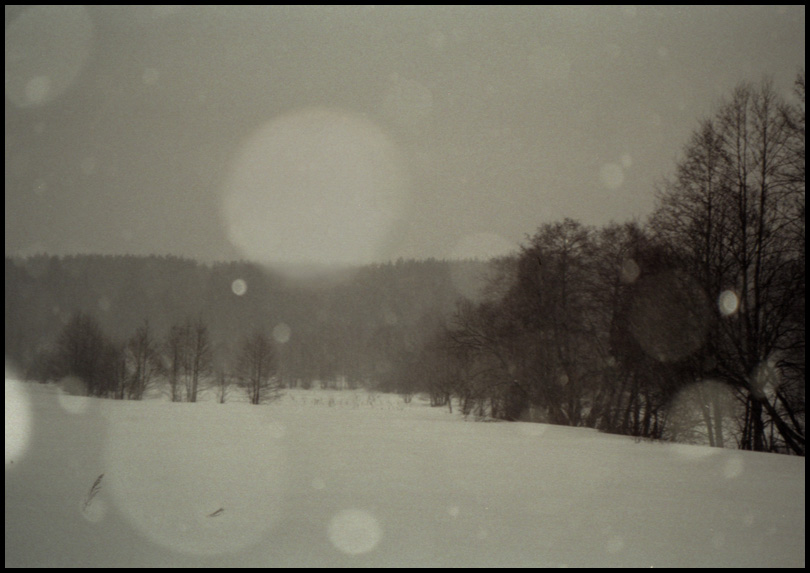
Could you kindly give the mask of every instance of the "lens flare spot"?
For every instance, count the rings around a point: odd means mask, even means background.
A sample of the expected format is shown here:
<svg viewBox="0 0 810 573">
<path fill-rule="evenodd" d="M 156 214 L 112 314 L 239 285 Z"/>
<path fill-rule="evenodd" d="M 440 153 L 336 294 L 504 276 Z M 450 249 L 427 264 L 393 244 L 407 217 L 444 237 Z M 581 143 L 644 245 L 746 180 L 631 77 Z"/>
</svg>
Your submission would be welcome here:
<svg viewBox="0 0 810 573">
<path fill-rule="evenodd" d="M 750 381 L 752 390 L 760 397 L 765 396 L 772 397 L 776 390 L 780 386 L 781 377 L 780 372 L 776 365 L 776 361 L 772 358 L 762 362 L 756 367 L 752 373 Z"/>
<path fill-rule="evenodd" d="M 159 71 L 155 68 L 148 67 L 144 70 L 142 74 L 142 82 L 146 85 L 153 85 L 157 83 L 160 77 Z"/>
<path fill-rule="evenodd" d="M 13 20 L 6 29 L 5 40 L 5 93 L 9 101 L 20 108 L 44 105 L 59 97 L 75 83 L 89 58 L 93 40 L 93 23 L 86 8 L 82 6 L 50 6 L 30 6 Z"/>
<path fill-rule="evenodd" d="M 49 94 L 51 90 L 51 82 L 48 76 L 44 75 L 40 75 L 32 78 L 25 84 L 25 95 L 28 102 L 33 105 L 38 105 L 47 102 Z"/>
<path fill-rule="evenodd" d="M 726 479 L 734 479 L 738 477 L 743 473 L 744 467 L 744 463 L 741 456 L 736 456 L 728 459 L 725 463 L 723 469 L 723 474 Z"/>
<path fill-rule="evenodd" d="M 617 535 L 612 537 L 607 541 L 606 548 L 607 552 L 611 554 L 616 554 L 620 552 L 624 549 L 625 545 L 623 538 Z"/>
<path fill-rule="evenodd" d="M 674 362 L 689 356 L 701 347 L 705 341 L 710 316 L 709 307 L 703 290 L 689 276 L 675 272 L 664 272 L 642 278 L 635 283 L 633 299 L 630 310 L 630 330 L 641 347 L 652 357 L 663 362 Z"/>
<path fill-rule="evenodd" d="M 465 235 L 457 241 L 449 253 L 449 259 L 460 261 L 470 261 L 474 260 L 487 261 L 498 257 L 505 256 L 518 250 L 518 246 L 510 242 L 498 234 L 489 232 L 482 232 Z M 472 265 L 458 264 L 451 267 L 450 272 L 453 285 L 461 295 L 471 300 L 476 300 L 481 296 L 485 281 L 478 267 Z"/>
<path fill-rule="evenodd" d="M 230 240 L 247 258 L 260 263 L 335 264 L 361 264 L 384 257 L 388 239 L 401 215 L 404 189 L 400 155 L 394 143 L 369 119 L 345 112 L 325 109 L 309 109 L 278 118 L 259 130 L 241 149 L 226 180 L 223 198 L 223 211 Z"/>
<path fill-rule="evenodd" d="M 599 175 L 600 180 L 605 187 L 611 190 L 615 190 L 622 186 L 624 182 L 624 174 L 622 166 L 616 163 L 606 163 L 600 168 Z"/>
<path fill-rule="evenodd" d="M 632 259 L 625 259 L 622 263 L 620 274 L 621 281 L 627 284 L 635 282 L 640 274 L 640 269 L 637 263 Z"/>
<path fill-rule="evenodd" d="M 102 295 L 97 302 L 97 306 L 100 311 L 105 312 L 109 312 L 112 307 L 112 303 L 107 296 Z"/>
<path fill-rule="evenodd" d="M 24 389 L 23 383 L 9 378 L 9 372 L 6 368 L 5 381 L 5 464 L 8 466 L 18 460 L 27 448 L 31 433 L 31 415 L 29 399 Z"/>
<path fill-rule="evenodd" d="M 279 343 L 283 344 L 289 341 L 291 336 L 291 328 L 285 323 L 278 323 L 273 329 L 273 338 Z"/>
<path fill-rule="evenodd" d="M 707 379 L 687 385 L 670 401 L 667 410 L 669 432 L 674 440 L 684 443 L 706 445 L 725 446 L 728 440 L 723 429 L 726 423 L 733 420 L 737 414 L 737 401 L 732 390 L 728 385 L 716 380 Z M 686 457 L 698 457 L 711 454 L 716 450 L 712 448 L 697 448 L 685 445 L 681 453 Z M 710 438 L 710 434 L 714 439 L 714 444 Z"/>
<path fill-rule="evenodd" d="M 69 376 L 58 380 L 57 385 L 59 391 L 57 398 L 59 405 L 67 412 L 73 415 L 81 415 L 86 413 L 89 407 L 90 401 L 87 397 L 87 386 L 82 380 L 74 376 Z"/>
<path fill-rule="evenodd" d="M 232 282 L 231 288 L 232 292 L 238 296 L 243 296 L 247 291 L 247 283 L 242 279 L 237 279 Z"/>
<path fill-rule="evenodd" d="M 107 505 L 104 499 L 92 498 L 94 499 L 87 499 L 82 501 L 82 516 L 88 521 L 92 523 L 98 523 L 103 520 L 107 513 Z"/>
<path fill-rule="evenodd" d="M 105 472 L 104 492 L 117 515 L 121 515 L 148 540 L 171 550 L 199 556 L 219 555 L 241 550 L 261 541 L 282 516 L 287 464 L 284 442 L 273 436 L 261 415 L 245 415 L 235 426 L 215 417 L 225 414 L 212 409 L 207 413 L 215 420 L 207 429 L 199 426 L 199 413 L 194 409 L 172 408 L 172 424 L 165 424 L 166 411 L 161 410 L 132 419 L 117 418 L 115 424 L 110 424 L 103 459 Z M 189 428 L 178 435 L 175 428 Z"/>
<path fill-rule="evenodd" d="M 387 325 L 394 326 L 398 324 L 399 320 L 397 313 L 389 308 L 385 308 L 383 312 L 383 320 Z"/>
<path fill-rule="evenodd" d="M 48 188 L 48 181 L 42 178 L 38 178 L 34 180 L 32 187 L 34 194 L 38 196 L 43 196 L 47 192 Z"/>
<path fill-rule="evenodd" d="M 328 526 L 328 538 L 335 548 L 349 555 L 357 555 L 369 552 L 379 543 L 383 535 L 382 529 L 377 519 L 367 511 L 352 509 L 339 512 L 332 518 Z"/>
<path fill-rule="evenodd" d="M 720 295 L 718 299 L 718 304 L 720 312 L 725 316 L 730 316 L 736 313 L 739 308 L 739 299 L 735 292 L 731 290 L 725 290 Z"/>
</svg>

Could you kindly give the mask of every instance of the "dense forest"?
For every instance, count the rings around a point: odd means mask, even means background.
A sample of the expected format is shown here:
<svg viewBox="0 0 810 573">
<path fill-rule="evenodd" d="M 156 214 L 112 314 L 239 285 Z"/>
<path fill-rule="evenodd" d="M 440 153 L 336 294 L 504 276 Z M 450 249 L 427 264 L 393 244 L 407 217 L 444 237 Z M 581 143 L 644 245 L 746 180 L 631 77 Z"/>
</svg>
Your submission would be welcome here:
<svg viewBox="0 0 810 573">
<path fill-rule="evenodd" d="M 285 385 L 370 386 L 386 381 L 399 357 L 413 349 L 454 309 L 455 301 L 465 293 L 472 297 L 487 274 L 487 264 L 476 261 L 404 261 L 343 269 L 319 277 L 295 278 L 245 262 L 203 264 L 185 258 L 88 255 L 61 257 L 42 255 L 22 259 L 5 257 L 5 359 L 31 378 L 44 379 L 54 376 L 48 359 L 58 346 L 60 333 L 80 315 L 91 317 L 104 338 L 124 347 L 139 329 L 148 328 L 149 338 L 164 345 L 174 331 L 203 325 L 211 350 L 211 373 L 218 367 L 228 369 L 242 339 L 260 330 L 276 341 L 279 373 Z"/>
<path fill-rule="evenodd" d="M 283 386 L 364 387 L 429 395 L 433 406 L 460 407 L 464 414 L 484 419 L 531 420 L 586 427 L 647 438 L 699 441 L 722 447 L 805 454 L 805 224 L 804 73 L 796 80 L 795 99 L 787 102 L 768 83 L 742 84 L 694 131 L 671 177 L 657 187 L 657 207 L 648 221 L 592 227 L 571 219 L 542 224 L 517 253 L 490 262 L 406 261 L 348 269 L 320 280 L 297 281 L 248 263 L 204 264 L 172 257 L 37 256 L 26 259 L 6 258 L 6 359 L 31 378 L 45 380 L 71 374 L 83 380 L 88 394 L 138 399 L 155 379 L 167 380 L 172 399 L 195 401 L 199 385 L 220 385 L 222 400 L 229 380 L 237 380 L 256 404 Z"/>
</svg>

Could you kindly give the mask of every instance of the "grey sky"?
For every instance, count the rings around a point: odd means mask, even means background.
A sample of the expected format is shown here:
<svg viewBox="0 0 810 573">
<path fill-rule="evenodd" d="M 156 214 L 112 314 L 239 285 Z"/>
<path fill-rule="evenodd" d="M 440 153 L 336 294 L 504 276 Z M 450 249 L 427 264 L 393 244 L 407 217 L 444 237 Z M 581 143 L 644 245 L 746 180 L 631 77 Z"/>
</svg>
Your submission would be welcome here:
<svg viewBox="0 0 810 573">
<path fill-rule="evenodd" d="M 595 225 L 645 216 L 652 210 L 654 183 L 670 172 L 691 131 L 738 82 L 769 77 L 787 94 L 805 59 L 805 7 L 38 7 L 5 7 L 6 48 L 5 219 L 6 254 L 99 252 L 176 254 L 201 259 L 362 262 L 400 257 L 486 256 L 518 244 L 541 224 L 568 216 Z"/>
</svg>

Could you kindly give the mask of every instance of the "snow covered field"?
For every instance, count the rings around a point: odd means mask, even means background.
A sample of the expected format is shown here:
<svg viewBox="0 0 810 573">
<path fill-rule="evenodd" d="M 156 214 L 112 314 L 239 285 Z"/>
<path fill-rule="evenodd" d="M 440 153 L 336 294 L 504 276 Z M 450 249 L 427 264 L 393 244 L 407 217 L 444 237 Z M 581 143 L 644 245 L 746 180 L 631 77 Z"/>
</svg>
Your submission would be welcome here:
<svg viewBox="0 0 810 573">
<path fill-rule="evenodd" d="M 270 405 L 252 406 L 242 403 L 173 404 L 165 401 L 122 402 L 65 395 L 54 387 L 6 380 L 5 566 L 90 566 L 94 567 L 231 566 L 283 567 L 472 566 L 805 566 L 805 462 L 804 458 L 648 442 L 581 429 L 524 423 L 474 423 L 416 400 L 405 405 L 399 397 L 351 392 L 297 391 Z"/>
</svg>

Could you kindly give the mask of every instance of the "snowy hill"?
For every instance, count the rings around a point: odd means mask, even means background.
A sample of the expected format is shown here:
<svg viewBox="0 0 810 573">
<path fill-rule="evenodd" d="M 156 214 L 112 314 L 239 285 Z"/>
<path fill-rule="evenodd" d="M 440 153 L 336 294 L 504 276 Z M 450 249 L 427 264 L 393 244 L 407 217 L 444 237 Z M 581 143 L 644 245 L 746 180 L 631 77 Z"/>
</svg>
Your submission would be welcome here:
<svg viewBox="0 0 810 573">
<path fill-rule="evenodd" d="M 660 443 L 644 443 L 591 430 L 525 423 L 474 423 L 417 401 L 405 405 L 397 396 L 306 391 L 288 394 L 277 403 L 261 406 L 238 403 L 173 404 L 164 401 L 122 402 L 69 396 L 53 387 L 6 380 L 5 566 L 159 567 L 460 566 L 768 566 L 805 567 L 805 462 L 803 458 Z"/>
</svg>

